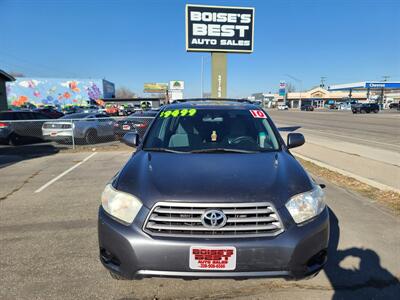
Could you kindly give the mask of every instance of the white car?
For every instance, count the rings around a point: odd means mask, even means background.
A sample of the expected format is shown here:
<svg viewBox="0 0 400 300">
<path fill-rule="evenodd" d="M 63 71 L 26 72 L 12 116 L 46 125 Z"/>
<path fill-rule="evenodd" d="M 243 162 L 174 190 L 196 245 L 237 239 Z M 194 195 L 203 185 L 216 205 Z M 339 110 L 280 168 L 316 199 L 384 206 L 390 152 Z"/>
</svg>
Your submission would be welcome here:
<svg viewBox="0 0 400 300">
<path fill-rule="evenodd" d="M 278 104 L 278 110 L 288 110 L 289 109 L 288 105 L 284 104 Z"/>
</svg>

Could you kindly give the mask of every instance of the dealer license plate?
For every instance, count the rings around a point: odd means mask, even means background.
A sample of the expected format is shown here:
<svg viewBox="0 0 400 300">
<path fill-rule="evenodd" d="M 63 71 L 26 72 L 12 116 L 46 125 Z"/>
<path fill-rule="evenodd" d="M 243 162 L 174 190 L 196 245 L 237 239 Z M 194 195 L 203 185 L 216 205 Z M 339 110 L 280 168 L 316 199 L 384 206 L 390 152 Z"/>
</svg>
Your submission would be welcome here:
<svg viewBox="0 0 400 300">
<path fill-rule="evenodd" d="M 190 247 L 189 260 L 189 268 L 197 270 L 234 270 L 236 267 L 236 248 L 231 246 L 219 247 L 211 247 L 195 246 Z"/>
<path fill-rule="evenodd" d="M 123 125 L 123 130 L 130 130 L 131 129 L 130 125 Z"/>
</svg>

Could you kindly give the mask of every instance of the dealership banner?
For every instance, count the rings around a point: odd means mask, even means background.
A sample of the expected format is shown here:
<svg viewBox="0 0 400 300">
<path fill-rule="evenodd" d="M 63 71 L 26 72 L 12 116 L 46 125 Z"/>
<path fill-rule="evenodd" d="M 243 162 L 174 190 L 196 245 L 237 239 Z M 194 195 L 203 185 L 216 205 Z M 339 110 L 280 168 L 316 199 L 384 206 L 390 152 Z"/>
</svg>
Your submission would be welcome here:
<svg viewBox="0 0 400 300">
<path fill-rule="evenodd" d="M 254 8 L 244 7 L 211 6 L 199 5 L 194 5 L 188 4 L 186 7 L 186 47 L 187 51 L 224 52 L 228 52 L 249 53 L 253 52 L 254 24 Z"/>
<path fill-rule="evenodd" d="M 168 84 L 166 83 L 145 83 L 144 86 L 144 92 L 147 93 L 165 93 L 168 88 Z"/>
</svg>

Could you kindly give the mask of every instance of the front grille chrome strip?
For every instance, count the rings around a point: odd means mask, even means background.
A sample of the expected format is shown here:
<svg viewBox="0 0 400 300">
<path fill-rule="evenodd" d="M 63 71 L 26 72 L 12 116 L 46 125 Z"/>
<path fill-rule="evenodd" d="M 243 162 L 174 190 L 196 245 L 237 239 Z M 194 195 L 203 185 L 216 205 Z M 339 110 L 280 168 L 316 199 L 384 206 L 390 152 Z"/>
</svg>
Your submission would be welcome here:
<svg viewBox="0 0 400 300">
<path fill-rule="evenodd" d="M 188 237 L 214 238 L 243 237 L 275 236 L 284 231 L 283 225 L 274 207 L 269 202 L 243 203 L 193 203 L 171 202 L 159 202 L 151 210 L 144 224 L 143 230 L 150 235 L 155 236 Z M 210 209 L 217 209 L 224 213 L 226 217 L 226 224 L 220 228 L 212 228 L 204 226 L 201 221 L 202 214 Z"/>
</svg>

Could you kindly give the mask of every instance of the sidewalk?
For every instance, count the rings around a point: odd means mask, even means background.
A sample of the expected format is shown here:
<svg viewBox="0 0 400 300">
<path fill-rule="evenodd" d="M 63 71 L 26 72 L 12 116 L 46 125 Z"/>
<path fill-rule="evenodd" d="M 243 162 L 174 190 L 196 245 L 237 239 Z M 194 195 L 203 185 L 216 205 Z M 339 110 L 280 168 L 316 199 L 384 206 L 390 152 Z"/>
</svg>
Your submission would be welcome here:
<svg viewBox="0 0 400 300">
<path fill-rule="evenodd" d="M 303 146 L 291 150 L 292 154 L 298 155 L 306 160 L 310 160 L 320 165 L 332 170 L 357 179 L 361 181 L 381 189 L 391 189 L 400 192 L 400 153 L 393 151 L 381 149 L 370 146 L 362 145 L 345 141 L 330 137 L 325 137 L 310 130 L 300 129 L 295 131 L 304 134 L 306 142 Z M 289 132 L 280 132 L 285 140 Z M 284 126 L 282 123 L 278 125 Z"/>
</svg>

